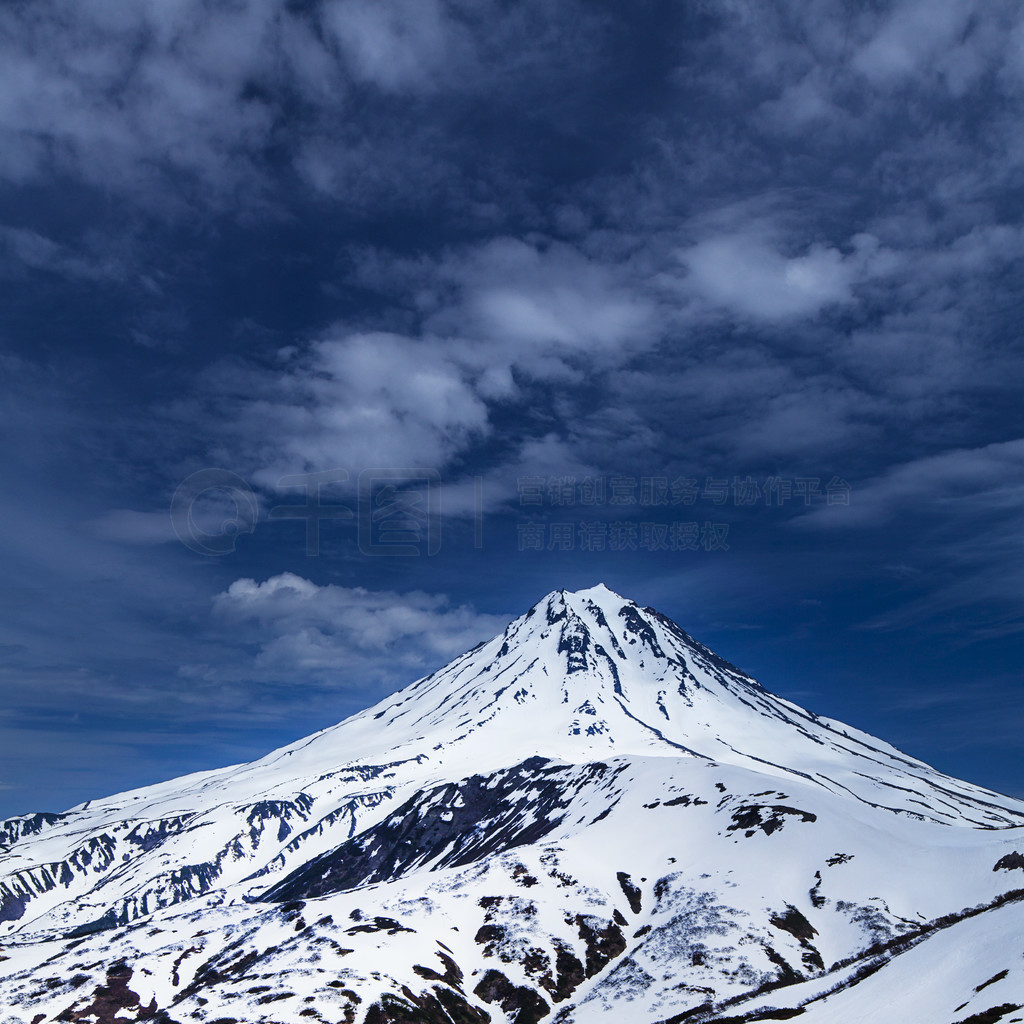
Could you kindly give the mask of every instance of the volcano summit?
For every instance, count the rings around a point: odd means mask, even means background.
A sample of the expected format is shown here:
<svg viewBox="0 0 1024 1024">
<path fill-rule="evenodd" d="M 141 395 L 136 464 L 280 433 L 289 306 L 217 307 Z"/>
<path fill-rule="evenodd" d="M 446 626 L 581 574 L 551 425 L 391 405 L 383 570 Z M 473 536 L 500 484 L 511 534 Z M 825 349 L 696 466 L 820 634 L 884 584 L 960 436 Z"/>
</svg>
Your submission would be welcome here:
<svg viewBox="0 0 1024 1024">
<path fill-rule="evenodd" d="M 809 1023 L 897 1020 L 912 1023 L 1024 1020 L 1024 803 L 948 777 L 875 738 L 776 697 L 661 615 L 600 587 L 550 594 L 495 637 L 363 713 L 255 761 L 89 802 L 65 813 L 24 815 L 0 823 L 0 1022 L 103 1021 L 300 1022 L 557 1022 L 646 1024 L 803 1018 Z"/>
</svg>

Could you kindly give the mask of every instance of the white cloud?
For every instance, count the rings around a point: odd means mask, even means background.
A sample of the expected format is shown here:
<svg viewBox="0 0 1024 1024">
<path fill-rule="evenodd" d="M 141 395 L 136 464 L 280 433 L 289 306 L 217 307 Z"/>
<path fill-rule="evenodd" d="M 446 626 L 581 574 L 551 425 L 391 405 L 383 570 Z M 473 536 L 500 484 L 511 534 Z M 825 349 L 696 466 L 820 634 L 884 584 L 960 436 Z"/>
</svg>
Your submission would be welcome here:
<svg viewBox="0 0 1024 1024">
<path fill-rule="evenodd" d="M 683 287 L 694 299 L 737 315 L 758 320 L 777 321 L 812 316 L 827 306 L 853 302 L 854 286 L 861 275 L 862 262 L 857 251 L 846 254 L 822 244 L 812 244 L 801 253 L 789 256 L 780 251 L 759 231 L 708 237 L 676 254 L 689 273 Z"/>
<path fill-rule="evenodd" d="M 272 488 L 284 474 L 343 468 L 354 475 L 365 468 L 441 468 L 454 456 L 488 434 L 490 427 L 485 395 L 500 390 L 496 378 L 463 347 L 386 333 L 328 335 L 300 352 L 283 352 L 281 370 L 265 372 L 251 367 L 220 368 L 207 382 L 222 438 L 214 455 L 253 474 L 253 481 Z"/>
<path fill-rule="evenodd" d="M 243 96 L 245 83 L 266 76 L 270 53 L 265 42 L 278 5 L 253 2 L 214 9 L 197 0 L 147 7 L 86 0 L 69 9 L 45 1 L 40 4 L 7 6 L 0 16 L 0 129 L 0 174 L 17 179 L 54 169 L 76 172 L 92 183 L 117 187 L 149 181 L 157 163 L 192 173 L 219 191 L 237 180 L 240 169 L 232 166 L 237 150 L 259 145 L 268 140 L 273 118 L 267 103 Z"/>
<path fill-rule="evenodd" d="M 437 0 L 392 0 L 388 4 L 366 0 L 346 0 L 326 6 L 324 14 L 325 27 L 338 43 L 354 76 L 389 92 L 417 91 L 432 87 L 440 79 L 451 75 L 470 55 L 470 41 L 448 15 L 445 6 Z"/>
<path fill-rule="evenodd" d="M 420 330 L 408 333 L 351 331 L 340 325 L 303 346 L 281 350 L 279 368 L 267 370 L 248 365 L 222 365 L 206 376 L 204 413 L 218 437 L 208 457 L 271 489 L 285 474 L 343 468 L 353 476 L 367 468 L 421 468 L 441 471 L 492 437 L 494 411 L 528 401 L 531 386 L 540 383 L 572 384 L 620 364 L 659 342 L 658 309 L 626 264 L 596 260 L 568 246 L 533 244 L 506 238 L 410 266 L 397 260 L 393 268 L 379 255 L 361 272 L 372 285 L 418 295 L 426 313 Z M 537 424 L 522 422 L 520 437 L 506 435 L 502 466 L 509 470 L 522 465 L 530 444 L 551 432 L 553 416 L 569 415 L 572 397 L 565 391 L 565 407 L 539 413 Z M 180 413 L 191 420 L 200 414 L 187 402 Z"/>
<path fill-rule="evenodd" d="M 526 372 L 533 372 L 535 361 L 545 361 L 547 357 L 583 354 L 590 359 L 618 361 L 624 354 L 650 346 L 654 315 L 653 302 L 630 277 L 629 263 L 597 260 L 570 246 L 558 243 L 539 244 L 511 238 L 500 238 L 448 259 L 438 272 L 456 284 L 459 294 L 453 304 L 435 314 L 428 324 L 438 331 L 449 329 L 462 336 L 475 338 L 494 347 L 509 347 L 512 360 Z"/>
<path fill-rule="evenodd" d="M 778 98 L 766 101 L 760 110 L 768 127 L 787 135 L 796 135 L 825 125 L 848 120 L 845 114 L 833 101 L 829 83 L 819 69 L 815 69 L 800 80 L 786 85 Z"/>
<path fill-rule="evenodd" d="M 215 613 L 224 624 L 241 631 L 260 648 L 255 662 L 259 671 L 280 674 L 290 671 L 313 672 L 326 681 L 335 680 L 351 684 L 411 680 L 411 673 L 439 667 L 452 657 L 501 631 L 509 617 L 481 614 L 469 605 L 453 605 L 445 595 L 413 591 L 404 594 L 330 584 L 321 586 L 290 572 L 259 581 L 240 578 L 214 599 Z"/>
<path fill-rule="evenodd" d="M 972 48 L 978 42 L 979 32 L 966 42 L 975 27 L 971 23 L 981 11 L 979 4 L 955 0 L 938 5 L 922 0 L 895 5 L 885 16 L 869 40 L 854 53 L 851 65 L 871 82 L 881 85 L 927 73 L 943 72 L 954 87 L 955 94 L 960 94 L 983 66 Z"/>
</svg>

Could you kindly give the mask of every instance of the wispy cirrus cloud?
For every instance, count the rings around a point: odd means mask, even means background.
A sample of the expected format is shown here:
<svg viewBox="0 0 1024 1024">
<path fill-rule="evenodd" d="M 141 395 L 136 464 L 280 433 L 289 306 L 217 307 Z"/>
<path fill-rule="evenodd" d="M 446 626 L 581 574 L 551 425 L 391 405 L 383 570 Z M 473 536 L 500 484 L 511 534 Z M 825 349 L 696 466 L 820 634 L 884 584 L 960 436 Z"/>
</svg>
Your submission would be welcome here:
<svg viewBox="0 0 1024 1024">
<path fill-rule="evenodd" d="M 116 283 L 124 279 L 126 271 L 123 262 L 111 253 L 78 251 L 37 232 L 21 228 L 0 225 L 0 272 L 19 277 L 30 271 L 43 271 L 74 280 L 102 283 Z"/>
<path fill-rule="evenodd" d="M 1015 513 L 1024 503 L 1024 440 L 1016 439 L 971 449 L 953 449 L 892 467 L 876 478 L 859 485 L 856 502 L 840 521 L 826 509 L 817 510 L 801 519 L 801 525 L 825 529 L 875 526 L 916 507 L 929 506 L 935 509 L 973 507 L 985 513 L 1008 512 Z"/>
<path fill-rule="evenodd" d="M 793 520 L 794 528 L 884 539 L 873 542 L 894 559 L 884 570 L 903 599 L 894 606 L 862 622 L 860 628 L 882 630 L 937 627 L 958 638 L 960 643 L 974 643 L 1024 632 L 1019 596 L 1024 582 L 1024 566 L 1018 556 L 1024 537 L 1020 514 L 1024 506 L 1024 441 L 1018 439 L 972 448 L 953 449 L 891 467 L 877 477 L 862 483 L 841 516 L 835 508 L 822 508 Z"/>
</svg>

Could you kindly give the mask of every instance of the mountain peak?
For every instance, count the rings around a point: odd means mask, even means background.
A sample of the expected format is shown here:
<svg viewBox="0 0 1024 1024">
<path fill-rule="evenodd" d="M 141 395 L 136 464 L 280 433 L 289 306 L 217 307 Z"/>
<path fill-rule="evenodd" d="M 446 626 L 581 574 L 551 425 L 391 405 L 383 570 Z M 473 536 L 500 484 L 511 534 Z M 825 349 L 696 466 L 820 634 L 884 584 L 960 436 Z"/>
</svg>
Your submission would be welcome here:
<svg viewBox="0 0 1024 1024">
<path fill-rule="evenodd" d="M 498 936 L 491 909 L 506 903 L 518 929 L 526 918 L 521 889 L 552 884 L 548 906 L 562 906 L 565 888 L 580 883 L 580 914 L 563 919 L 584 939 L 602 884 L 637 916 L 643 899 L 667 929 L 659 944 L 676 961 L 702 968 L 703 960 L 681 957 L 675 922 L 692 920 L 695 888 L 678 888 L 682 917 L 664 903 L 685 869 L 699 886 L 723 865 L 723 892 L 732 891 L 741 868 L 739 843 L 752 841 L 750 906 L 795 940 L 796 963 L 819 965 L 843 954 L 837 945 L 825 960 L 806 958 L 811 916 L 834 905 L 850 935 L 847 892 L 833 889 L 833 876 L 862 877 L 867 910 L 855 910 L 878 943 L 878 834 L 909 827 L 916 874 L 924 836 L 934 843 L 937 826 L 967 826 L 968 844 L 990 841 L 981 833 L 1022 826 L 1024 805 L 942 775 L 885 743 L 774 696 L 662 615 L 600 585 L 577 591 L 555 590 L 496 636 L 376 705 L 340 723 L 254 761 L 91 802 L 62 815 L 37 815 L 0 824 L 0 932 L 83 940 L 192 900 L 190 910 L 145 933 L 170 974 L 161 992 L 177 1003 L 192 987 L 180 984 L 179 968 L 201 979 L 223 978 L 223 962 L 192 957 L 205 911 L 242 915 L 253 900 L 279 900 L 286 915 L 298 915 L 305 900 L 358 891 L 367 900 L 366 885 L 397 883 L 396 911 L 345 906 L 332 947 L 351 955 L 350 937 L 386 930 L 413 941 L 415 930 L 396 923 L 397 916 L 420 912 L 437 890 L 414 881 L 415 874 L 473 866 L 453 898 L 486 912 L 445 937 L 474 957 L 482 936 Z M 988 899 L 1021 855 L 1007 846 L 980 862 L 980 895 Z M 241 954 L 242 937 L 223 955 L 246 971 L 251 957 L 287 948 L 275 917 L 261 949 Z M 599 875 L 570 874 L 558 866 L 563 847 L 581 842 L 580 868 L 597 863 Z M 766 907 L 761 889 L 766 876 L 792 880 L 792 892 Z M 318 912 L 291 933 L 307 937 L 307 927 L 331 929 L 332 915 Z M 369 946 L 365 963 L 369 978 L 380 978 L 380 946 Z M 854 869 L 832 873 L 867 832 Z M 416 946 L 414 976 L 443 976 L 423 966 L 426 946 Z M 745 950 L 762 932 L 745 924 L 737 933 Z M 911 923 L 918 911 L 893 905 L 893 922 Z M 706 934 L 721 934 L 720 893 Z M 505 897 L 490 888 L 506 869 L 511 872 Z M 20 992 L 33 1002 L 50 988 L 34 984 Z M 534 844 L 533 860 L 500 857 Z M 772 936 L 768 962 L 778 966 L 778 936 Z M 950 872 L 944 861 L 934 876 L 946 885 Z M 784 833 L 777 860 L 763 860 Z M 53 1012 L 67 1017 L 68 992 Z M 73 971 L 90 961 L 76 950 Z M 148 989 L 137 994 L 142 1007 L 154 997 Z M 421 935 L 438 934 L 427 916 Z M 96 962 L 109 935 L 96 940 Z"/>
<path fill-rule="evenodd" d="M 634 603 L 609 588 L 602 582 L 587 588 L 574 591 L 564 590 L 557 591 L 567 598 L 574 598 L 583 599 L 598 603 L 610 600 L 614 601 Z"/>
<path fill-rule="evenodd" d="M 554 609 L 565 608 L 577 613 L 590 612 L 596 607 L 607 613 L 617 613 L 618 609 L 625 605 L 635 605 L 635 603 L 611 590 L 603 582 L 590 587 L 574 591 L 563 589 L 552 591 L 534 605 L 528 615 L 540 609 Z"/>
<path fill-rule="evenodd" d="M 233 800 L 282 798 L 296 775 L 327 779 L 354 766 L 420 766 L 425 779 L 499 769 L 536 757 L 580 765 L 620 757 L 697 758 L 708 764 L 728 764 L 790 780 L 801 779 L 834 793 L 845 793 L 872 805 L 919 815 L 941 789 L 950 808 L 947 817 L 988 827 L 1021 820 L 978 798 L 975 789 L 947 781 L 941 774 L 870 735 L 819 716 L 765 690 L 758 682 L 705 647 L 669 618 L 599 584 L 579 591 L 553 591 L 494 637 L 348 720 L 269 754 L 255 762 L 195 777 L 196 787 L 231 790 Z M 131 803 L 137 814 L 163 801 L 172 788 L 152 787 L 142 795 L 126 794 L 93 803 L 98 808 Z"/>
<path fill-rule="evenodd" d="M 829 791 L 859 794 L 870 803 L 916 812 L 911 788 L 888 781 L 911 768 L 923 777 L 940 775 L 876 738 L 819 716 L 768 692 L 755 680 L 705 647 L 669 618 L 599 584 L 582 590 L 554 590 L 498 635 L 377 705 L 323 734 L 333 736 L 330 750 L 341 740 L 356 754 L 353 741 L 365 734 L 375 747 L 386 741 L 390 759 L 421 757 L 449 771 L 453 763 L 510 765 L 536 755 L 576 764 L 617 756 L 692 757 L 756 769 L 783 778 L 807 779 Z"/>
</svg>

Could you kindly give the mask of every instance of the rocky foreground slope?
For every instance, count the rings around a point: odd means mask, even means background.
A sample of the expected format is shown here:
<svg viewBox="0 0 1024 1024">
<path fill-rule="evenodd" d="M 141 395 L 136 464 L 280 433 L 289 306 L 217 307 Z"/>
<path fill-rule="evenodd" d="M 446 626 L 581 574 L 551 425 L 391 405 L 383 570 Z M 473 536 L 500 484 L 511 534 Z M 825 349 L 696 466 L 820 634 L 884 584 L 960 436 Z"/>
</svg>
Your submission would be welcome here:
<svg viewBox="0 0 1024 1024">
<path fill-rule="evenodd" d="M 52 814 L 27 815 L 0 823 L 0 1022 L 92 1021 L 254 1022 L 531 1022 L 645 1024 L 804 1018 L 808 1024 L 887 1020 L 926 1024 L 1024 1019 L 1024 803 L 950 778 L 872 737 L 777 698 L 659 614 L 598 587 L 551 594 L 497 636 L 365 712 L 252 763 L 190 776 Z"/>
</svg>

